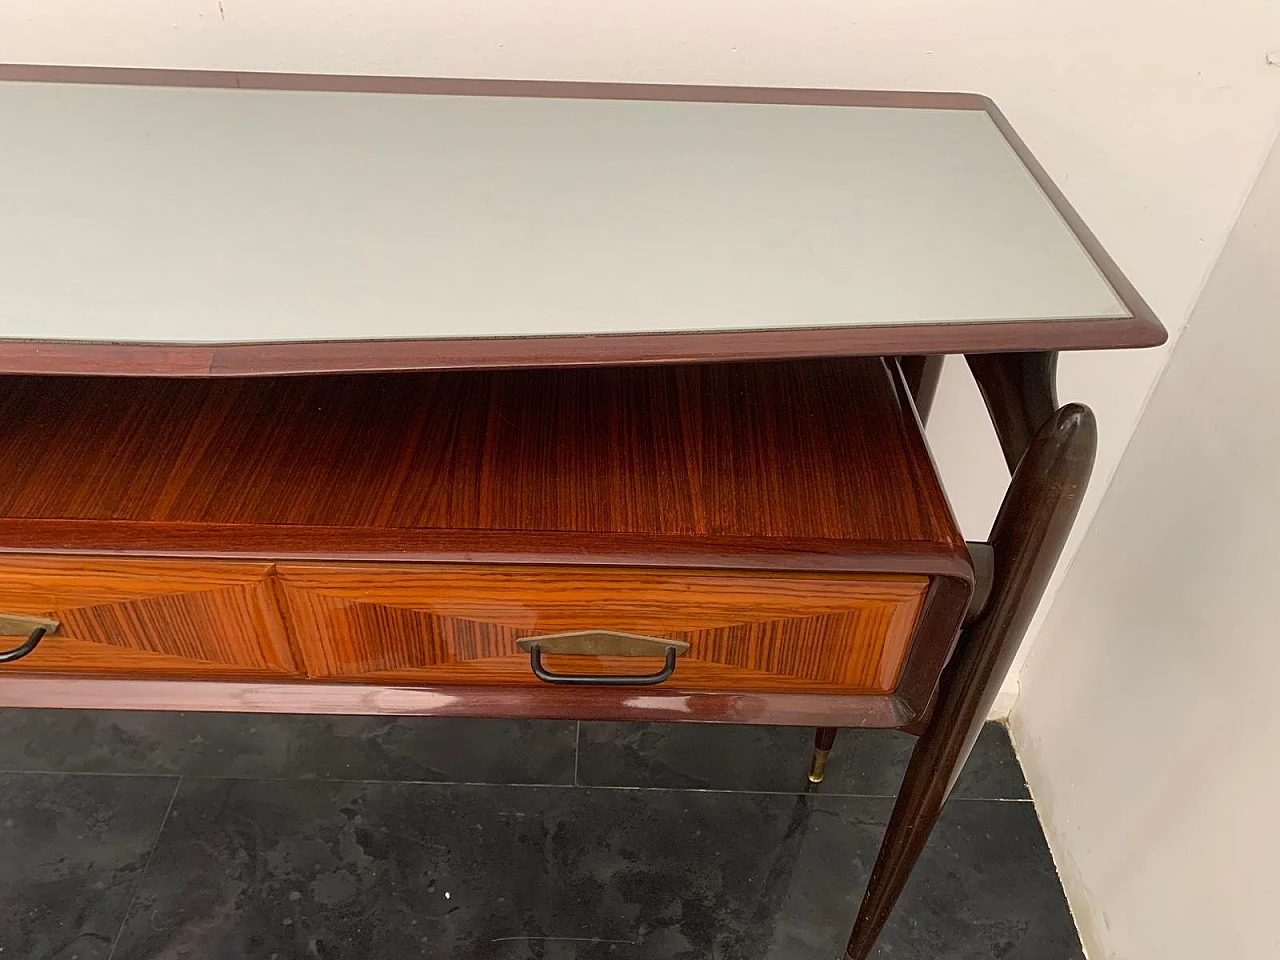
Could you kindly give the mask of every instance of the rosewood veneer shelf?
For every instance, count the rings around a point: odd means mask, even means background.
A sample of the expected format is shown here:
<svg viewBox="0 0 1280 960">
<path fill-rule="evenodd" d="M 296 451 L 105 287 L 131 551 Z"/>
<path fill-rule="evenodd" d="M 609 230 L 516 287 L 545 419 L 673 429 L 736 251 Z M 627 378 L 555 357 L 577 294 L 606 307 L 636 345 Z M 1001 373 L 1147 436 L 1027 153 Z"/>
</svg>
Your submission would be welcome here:
<svg viewBox="0 0 1280 960">
<path fill-rule="evenodd" d="M 1092 469 L 1097 427 L 1088 407 L 1056 399 L 1056 350 L 1158 346 L 1166 332 L 993 104 L 981 95 L 262 74 L 0 65 L 4 229 L 0 239 L 0 487 L 0 634 L 0 705 L 656 719 L 817 725 L 810 779 L 818 783 L 839 726 L 896 727 L 919 736 L 844 958 L 867 960 L 967 757 L 1061 552 Z M 988 539 L 963 543 L 922 438 L 944 354 L 963 354 L 984 397 L 1013 479 Z"/>
<path fill-rule="evenodd" d="M 74 676 L 251 678 L 432 686 L 470 712 L 661 719 L 690 718 L 900 725 L 924 710 L 971 593 L 972 567 L 929 460 L 895 364 L 855 358 L 742 365 L 274 378 L 226 381 L 9 377 L 0 401 L 0 446 L 41 450 L 40 459 L 6 458 L 0 476 L 0 611 L 59 619 L 63 627 L 7 671 Z M 518 639 L 590 629 L 660 637 L 688 644 L 671 678 L 636 700 L 634 687 L 601 684 L 570 688 L 538 681 Z M 652 661 L 573 656 L 568 669 L 628 677 L 653 670 Z M 366 689 L 333 688 L 316 699 L 359 710 Z M 467 705 L 471 686 L 502 689 Z M 239 687 L 221 688 L 227 709 L 237 707 Z"/>
</svg>

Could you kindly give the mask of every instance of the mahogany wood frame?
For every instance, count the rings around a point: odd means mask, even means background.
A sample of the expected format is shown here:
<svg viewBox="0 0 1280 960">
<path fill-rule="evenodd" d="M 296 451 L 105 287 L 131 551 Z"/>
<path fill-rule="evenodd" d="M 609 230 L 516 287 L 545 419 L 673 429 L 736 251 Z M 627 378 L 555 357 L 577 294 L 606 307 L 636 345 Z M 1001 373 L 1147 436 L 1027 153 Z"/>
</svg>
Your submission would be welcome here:
<svg viewBox="0 0 1280 960">
<path fill-rule="evenodd" d="M 1163 344 L 1167 332 L 989 97 L 965 93 L 882 91 L 324 75 L 37 65 L 0 64 L 0 81 L 416 95 L 499 96 L 919 108 L 982 111 L 989 116 L 1124 304 L 1129 315 L 1101 318 L 664 333 L 252 343 L 126 343 L 0 339 L 0 372 L 204 377 L 259 376 L 308 373 L 664 363 L 851 355 L 888 356 L 1141 347 Z"/>
</svg>

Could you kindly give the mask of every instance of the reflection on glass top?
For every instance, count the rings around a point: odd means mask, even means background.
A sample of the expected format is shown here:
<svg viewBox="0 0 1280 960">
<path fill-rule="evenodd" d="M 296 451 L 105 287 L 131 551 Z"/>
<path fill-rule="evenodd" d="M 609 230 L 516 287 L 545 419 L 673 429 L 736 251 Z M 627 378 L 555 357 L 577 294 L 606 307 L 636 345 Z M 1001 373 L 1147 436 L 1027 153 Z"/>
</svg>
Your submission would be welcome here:
<svg viewBox="0 0 1280 960">
<path fill-rule="evenodd" d="M 220 90 L 0 82 L 0 212 L 0 338 L 207 342 L 554 335 L 1124 317 L 1128 312 L 984 111 L 966 110 Z"/>
</svg>

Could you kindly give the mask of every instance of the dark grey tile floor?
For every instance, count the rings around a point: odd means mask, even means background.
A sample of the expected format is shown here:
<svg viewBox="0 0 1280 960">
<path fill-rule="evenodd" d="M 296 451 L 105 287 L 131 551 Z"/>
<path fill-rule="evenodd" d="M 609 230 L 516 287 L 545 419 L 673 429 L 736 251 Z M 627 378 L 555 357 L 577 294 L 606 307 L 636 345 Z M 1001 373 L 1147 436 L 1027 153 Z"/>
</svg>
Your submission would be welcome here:
<svg viewBox="0 0 1280 960">
<path fill-rule="evenodd" d="M 849 931 L 912 741 L 895 733 L 843 732 L 821 788 L 805 790 L 810 731 L 802 729 L 631 724 L 0 710 L 0 960 L 596 960 L 836 960 Z M 987 727 L 877 952 L 879 960 L 1081 960 L 1080 947 L 1022 776 L 1002 728 Z"/>
</svg>

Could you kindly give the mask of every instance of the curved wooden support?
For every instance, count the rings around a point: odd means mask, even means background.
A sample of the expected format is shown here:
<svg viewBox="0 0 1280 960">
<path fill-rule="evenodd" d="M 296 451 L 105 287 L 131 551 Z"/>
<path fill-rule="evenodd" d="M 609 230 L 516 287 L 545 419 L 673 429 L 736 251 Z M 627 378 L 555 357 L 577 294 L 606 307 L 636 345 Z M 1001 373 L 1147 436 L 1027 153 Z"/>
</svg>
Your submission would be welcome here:
<svg viewBox="0 0 1280 960">
<path fill-rule="evenodd" d="M 936 355 L 912 355 L 899 358 L 899 363 L 909 392 L 915 404 L 919 418 L 922 424 L 927 422 L 936 395 L 945 356 Z"/>
<path fill-rule="evenodd" d="M 845 955 L 845 960 L 866 960 L 922 851 L 946 799 L 972 747 L 1050 577 L 1073 522 L 1090 474 L 1096 449 L 1096 422 L 1090 409 L 1073 403 L 1053 413 L 1035 435 L 1016 469 L 990 536 L 994 560 L 994 580 L 987 608 L 964 630 L 941 680 L 931 717 L 914 751 Z"/>
<path fill-rule="evenodd" d="M 963 625 L 967 626 L 976 620 L 986 608 L 993 590 L 995 573 L 995 558 L 990 542 L 970 542 L 966 544 L 973 562 L 975 578 L 973 592 Z"/>
<path fill-rule="evenodd" d="M 1040 427 L 1053 415 L 1058 406 L 1055 384 L 1057 352 L 1013 354 L 970 354 L 966 359 L 982 394 L 992 420 L 1010 471 L 1014 471 Z"/>
</svg>

